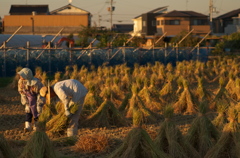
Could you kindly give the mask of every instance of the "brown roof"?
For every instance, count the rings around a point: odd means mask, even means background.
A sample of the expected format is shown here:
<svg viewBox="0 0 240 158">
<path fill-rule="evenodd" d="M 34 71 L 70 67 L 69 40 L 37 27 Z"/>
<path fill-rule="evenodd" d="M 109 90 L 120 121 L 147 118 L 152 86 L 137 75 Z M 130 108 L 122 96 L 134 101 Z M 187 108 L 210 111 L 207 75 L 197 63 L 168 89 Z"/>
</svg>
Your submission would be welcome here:
<svg viewBox="0 0 240 158">
<path fill-rule="evenodd" d="M 218 19 L 222 19 L 235 17 L 239 16 L 237 15 L 240 14 L 240 8 L 235 10 L 234 10 L 226 13 L 215 18 Z"/>
<path fill-rule="evenodd" d="M 192 11 L 181 11 L 173 10 L 173 11 L 163 14 L 162 14 L 156 17 L 208 17 L 208 16 L 203 14 Z"/>
<path fill-rule="evenodd" d="M 12 15 L 20 14 L 23 15 L 27 15 L 32 14 L 33 10 L 34 11 L 38 14 L 48 14 L 49 12 L 49 10 L 48 5 L 11 5 L 11 7 L 9 13 Z"/>
</svg>

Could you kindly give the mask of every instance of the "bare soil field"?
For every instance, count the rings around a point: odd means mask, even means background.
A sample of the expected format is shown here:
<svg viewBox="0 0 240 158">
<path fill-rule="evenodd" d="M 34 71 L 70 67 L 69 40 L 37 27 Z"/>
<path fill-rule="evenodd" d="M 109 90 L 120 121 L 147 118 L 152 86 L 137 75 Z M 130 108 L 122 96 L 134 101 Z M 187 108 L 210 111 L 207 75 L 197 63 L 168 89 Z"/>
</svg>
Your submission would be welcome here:
<svg viewBox="0 0 240 158">
<path fill-rule="evenodd" d="M 20 100 L 20 96 L 16 90 L 8 87 L 2 87 L 0 90 L 0 131 L 4 136 L 9 143 L 12 149 L 16 154 L 16 155 L 20 155 L 24 147 L 31 136 L 33 132 L 28 133 L 24 133 L 23 128 L 24 130 L 24 121 L 25 117 L 24 106 L 21 105 Z M 79 127 L 78 136 L 79 137 L 86 135 L 104 135 L 108 137 L 109 143 L 102 151 L 96 152 L 76 152 L 74 149 L 75 141 L 69 139 L 64 135 L 58 138 L 51 138 L 55 151 L 58 157 L 72 158 L 79 157 L 83 158 L 98 157 L 108 157 L 108 153 L 109 154 L 120 145 L 128 133 L 133 127 L 109 128 L 83 128 Z M 175 120 L 179 127 L 182 132 L 185 133 L 189 127 L 192 120 L 195 116 L 187 115 L 182 116 L 175 116 Z M 144 128 L 154 140 L 156 136 L 157 131 L 159 127 L 158 123 L 154 124 L 144 125 Z"/>
</svg>

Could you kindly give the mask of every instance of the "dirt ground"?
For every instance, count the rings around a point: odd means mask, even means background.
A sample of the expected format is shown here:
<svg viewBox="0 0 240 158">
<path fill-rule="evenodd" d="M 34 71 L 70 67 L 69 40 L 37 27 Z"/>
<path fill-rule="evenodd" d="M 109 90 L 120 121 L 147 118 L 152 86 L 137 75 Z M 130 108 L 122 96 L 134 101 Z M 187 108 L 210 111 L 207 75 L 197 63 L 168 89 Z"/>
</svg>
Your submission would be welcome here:
<svg viewBox="0 0 240 158">
<path fill-rule="evenodd" d="M 0 88 L 0 133 L 2 133 L 9 143 L 13 151 L 18 155 L 20 155 L 24 147 L 31 136 L 33 132 L 31 133 L 23 133 L 25 116 L 24 107 L 20 102 L 20 96 L 17 91 L 18 90 L 8 87 L 4 88 Z M 49 138 L 52 140 L 55 151 L 59 158 L 72 158 L 79 157 L 83 158 L 98 157 L 108 157 L 109 154 L 121 144 L 125 137 L 131 129 L 133 127 L 110 128 L 112 129 L 102 128 L 83 128 L 79 127 L 78 137 L 89 134 L 102 134 L 106 135 L 109 139 L 109 144 L 104 151 L 98 153 L 94 153 L 74 152 L 74 143 L 76 142 L 69 141 L 65 135 L 59 138 Z M 195 116 L 184 115 L 186 116 L 175 116 L 175 121 L 184 135 L 191 124 L 191 122 Z M 159 123 L 154 124 L 144 125 L 144 127 L 151 137 L 154 139 L 156 136 L 157 131 L 159 127 Z M 1 151 L 0 156 L 1 158 Z"/>
</svg>

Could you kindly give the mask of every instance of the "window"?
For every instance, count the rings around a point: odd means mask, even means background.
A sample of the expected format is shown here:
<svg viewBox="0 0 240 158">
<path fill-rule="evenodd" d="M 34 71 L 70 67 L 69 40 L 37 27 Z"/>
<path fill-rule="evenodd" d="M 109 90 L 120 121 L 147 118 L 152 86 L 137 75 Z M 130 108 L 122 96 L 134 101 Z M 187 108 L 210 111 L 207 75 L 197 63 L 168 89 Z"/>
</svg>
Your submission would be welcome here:
<svg viewBox="0 0 240 158">
<path fill-rule="evenodd" d="M 146 21 L 142 21 L 142 26 L 146 27 L 144 26 L 146 26 Z"/>
<path fill-rule="evenodd" d="M 180 20 L 165 20 L 164 23 L 166 25 L 180 25 Z"/>
<path fill-rule="evenodd" d="M 156 20 L 153 20 L 152 22 L 152 26 L 156 26 Z"/>
<path fill-rule="evenodd" d="M 157 26 L 161 25 L 161 21 L 159 19 L 157 22 Z"/>
<path fill-rule="evenodd" d="M 191 20 L 191 25 L 208 25 L 208 20 L 206 19 L 195 19 Z"/>
</svg>

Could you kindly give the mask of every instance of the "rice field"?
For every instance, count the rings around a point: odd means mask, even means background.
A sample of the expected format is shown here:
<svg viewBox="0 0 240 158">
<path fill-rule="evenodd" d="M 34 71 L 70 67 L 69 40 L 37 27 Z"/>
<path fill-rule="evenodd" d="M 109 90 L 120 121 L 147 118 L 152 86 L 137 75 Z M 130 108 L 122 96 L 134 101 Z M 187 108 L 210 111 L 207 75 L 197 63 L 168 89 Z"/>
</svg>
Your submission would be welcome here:
<svg viewBox="0 0 240 158">
<path fill-rule="evenodd" d="M 24 108 L 20 103 L 20 96 L 17 91 L 16 86 L 17 77 L 13 78 L 11 82 L 6 86 L 0 88 L 0 157 L 46 157 L 71 158 L 80 157 L 84 158 L 91 157 L 130 157 L 177 157 L 193 157 L 212 158 L 239 157 L 240 145 L 240 130 L 239 126 L 240 120 L 240 79 L 240 66 L 238 58 L 223 57 L 221 58 L 210 59 L 205 63 L 198 61 L 185 61 L 177 62 L 175 67 L 169 63 L 165 65 L 159 62 L 152 64 L 141 65 L 135 64 L 134 67 L 128 67 L 124 64 L 120 65 L 112 66 L 87 67 L 67 66 L 64 72 L 56 72 L 53 79 L 49 81 L 53 84 L 61 80 L 68 79 L 77 79 L 86 86 L 89 91 L 86 97 L 83 110 L 79 122 L 78 137 L 70 138 L 66 137 L 65 128 L 57 130 L 57 125 L 49 126 L 50 122 L 61 113 L 61 104 L 55 105 L 45 105 L 43 115 L 48 117 L 45 130 L 34 132 L 23 133 L 25 115 Z M 40 67 L 35 68 L 36 77 L 40 78 L 43 84 L 46 84 L 49 79 L 46 73 L 42 71 Z M 51 115 L 46 114 L 51 111 Z M 56 131 L 52 132 L 53 127 Z"/>
</svg>

